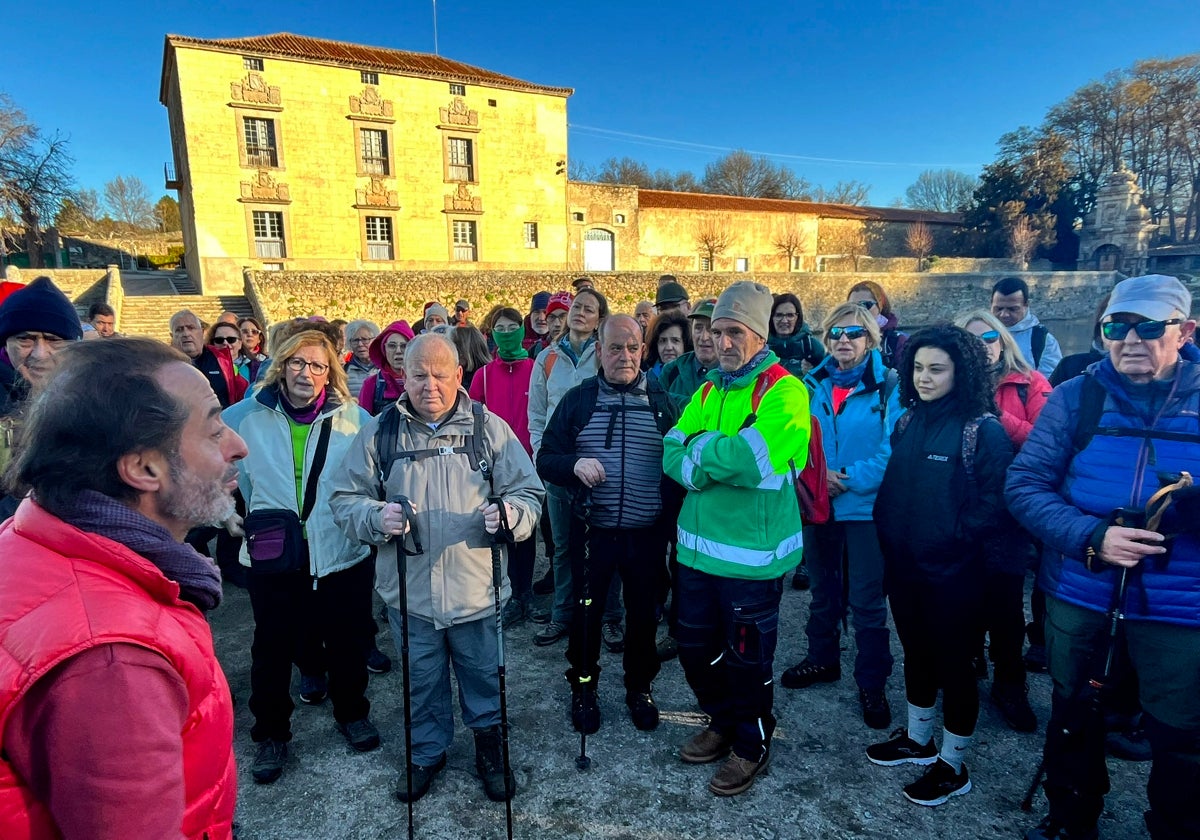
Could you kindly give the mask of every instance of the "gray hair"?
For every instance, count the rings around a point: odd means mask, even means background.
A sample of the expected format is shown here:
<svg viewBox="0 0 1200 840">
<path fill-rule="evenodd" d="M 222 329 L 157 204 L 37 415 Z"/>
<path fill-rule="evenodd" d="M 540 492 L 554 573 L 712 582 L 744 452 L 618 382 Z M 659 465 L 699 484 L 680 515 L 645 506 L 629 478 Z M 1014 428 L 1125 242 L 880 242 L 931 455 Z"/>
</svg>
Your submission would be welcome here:
<svg viewBox="0 0 1200 840">
<path fill-rule="evenodd" d="M 369 329 L 373 336 L 378 336 L 381 331 L 379 326 L 373 322 L 365 319 L 358 319 L 349 322 L 345 328 L 345 334 L 348 339 L 354 336 L 360 329 L 365 328 Z"/>
<path fill-rule="evenodd" d="M 456 366 L 461 365 L 458 349 L 450 338 L 440 333 L 432 332 L 425 332 L 414 337 L 408 344 L 405 351 L 405 358 L 406 362 L 421 356 L 426 349 L 426 345 L 440 345 L 447 349 L 452 356 Z"/>
<path fill-rule="evenodd" d="M 169 329 L 173 332 L 178 322 L 186 317 L 190 317 L 196 321 L 198 327 L 203 328 L 202 320 L 193 312 L 185 309 L 175 313 L 169 320 Z"/>
</svg>

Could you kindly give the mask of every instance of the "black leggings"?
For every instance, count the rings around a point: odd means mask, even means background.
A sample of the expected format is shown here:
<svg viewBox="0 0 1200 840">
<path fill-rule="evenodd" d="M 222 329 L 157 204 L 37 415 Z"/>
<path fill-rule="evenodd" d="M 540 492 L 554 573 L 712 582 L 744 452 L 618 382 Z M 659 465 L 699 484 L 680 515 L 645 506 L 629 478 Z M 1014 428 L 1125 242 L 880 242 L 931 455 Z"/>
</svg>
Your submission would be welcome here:
<svg viewBox="0 0 1200 840">
<path fill-rule="evenodd" d="M 978 715 L 978 688 L 972 660 L 977 648 L 979 618 L 982 605 L 982 587 L 977 581 L 956 582 L 934 585 L 919 581 L 893 583 L 888 594 L 897 634 L 903 646 L 906 696 L 909 703 L 924 708 L 934 707 L 940 686 L 943 694 L 943 715 L 945 728 L 956 735 L 973 735 Z"/>
</svg>

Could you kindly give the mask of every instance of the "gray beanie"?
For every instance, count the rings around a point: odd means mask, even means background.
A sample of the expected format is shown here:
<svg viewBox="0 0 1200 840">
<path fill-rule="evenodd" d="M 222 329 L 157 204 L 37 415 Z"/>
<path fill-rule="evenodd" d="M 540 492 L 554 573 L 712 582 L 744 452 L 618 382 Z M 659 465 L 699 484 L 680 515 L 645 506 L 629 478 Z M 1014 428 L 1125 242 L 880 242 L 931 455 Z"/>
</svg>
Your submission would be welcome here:
<svg viewBox="0 0 1200 840">
<path fill-rule="evenodd" d="M 739 281 L 731 285 L 720 294 L 712 311 L 712 321 L 727 318 L 737 321 L 765 339 L 769 333 L 770 316 L 773 303 L 773 295 L 767 287 L 753 281 Z"/>
<path fill-rule="evenodd" d="M 423 324 L 428 330 L 428 319 L 431 314 L 441 316 L 444 322 L 449 323 L 449 314 L 446 308 L 441 304 L 435 302 L 426 307 L 423 318 Z"/>
</svg>

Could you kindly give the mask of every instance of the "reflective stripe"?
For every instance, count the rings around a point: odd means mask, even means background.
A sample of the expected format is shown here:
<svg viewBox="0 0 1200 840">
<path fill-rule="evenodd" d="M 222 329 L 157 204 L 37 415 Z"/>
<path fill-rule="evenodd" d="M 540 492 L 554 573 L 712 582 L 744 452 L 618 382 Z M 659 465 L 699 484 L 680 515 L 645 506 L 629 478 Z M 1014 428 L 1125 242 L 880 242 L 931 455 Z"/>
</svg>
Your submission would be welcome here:
<svg viewBox="0 0 1200 840">
<path fill-rule="evenodd" d="M 681 476 L 682 482 L 686 489 L 691 490 L 699 490 L 698 486 L 694 483 L 693 478 L 697 466 L 689 457 L 685 456 L 681 463 Z"/>
<path fill-rule="evenodd" d="M 773 475 L 775 471 L 770 459 L 770 452 L 766 441 L 762 434 L 752 426 L 738 432 L 738 436 L 746 442 L 753 454 L 761 477 L 765 479 Z"/>
<path fill-rule="evenodd" d="M 689 457 L 697 464 L 701 464 L 703 449 L 710 443 L 718 437 L 721 433 L 716 431 L 709 431 L 695 438 L 689 448 Z"/>
<path fill-rule="evenodd" d="M 679 544 L 684 547 L 723 561 L 751 567 L 766 567 L 776 560 L 802 548 L 803 544 L 802 532 L 797 532 L 788 536 L 773 550 L 758 550 L 722 543 L 693 534 L 681 526 L 677 528 Z"/>
<path fill-rule="evenodd" d="M 665 440 L 671 440 L 682 444 L 686 442 L 686 436 L 678 427 L 674 427 L 665 435 Z"/>
<path fill-rule="evenodd" d="M 773 475 L 764 479 L 757 485 L 755 489 L 767 491 L 777 491 L 782 489 L 787 484 L 791 484 L 790 475 Z"/>
</svg>

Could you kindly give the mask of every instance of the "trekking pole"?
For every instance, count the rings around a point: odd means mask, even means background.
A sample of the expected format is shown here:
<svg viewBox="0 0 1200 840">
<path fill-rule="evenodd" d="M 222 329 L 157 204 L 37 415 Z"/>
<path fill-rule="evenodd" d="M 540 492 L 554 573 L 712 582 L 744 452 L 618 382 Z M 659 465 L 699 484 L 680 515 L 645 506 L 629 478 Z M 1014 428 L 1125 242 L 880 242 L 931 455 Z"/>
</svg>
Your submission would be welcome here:
<svg viewBox="0 0 1200 840">
<path fill-rule="evenodd" d="M 412 771 L 412 724 L 410 678 L 409 625 L 406 575 L 408 550 L 404 543 L 405 536 L 401 534 L 396 542 L 396 558 L 399 581 L 399 596 L 401 623 L 401 662 L 403 681 L 403 698 L 405 741 L 405 767 L 409 840 L 414 839 L 414 821 Z M 423 550 L 416 527 L 416 519 L 409 499 L 401 494 L 389 498 L 389 503 L 400 505 L 403 509 L 409 528 L 412 532 L 415 550 L 412 555 L 420 554 Z"/>
<path fill-rule="evenodd" d="M 587 640 L 589 611 L 592 602 L 589 581 L 591 508 L 591 499 L 590 490 L 585 488 L 580 505 L 583 523 L 583 579 L 579 604 L 583 612 L 583 629 L 581 641 L 584 663 L 588 661 L 590 654 Z M 580 753 L 576 760 L 576 766 L 579 771 L 587 771 L 591 765 L 591 761 L 586 752 L 587 731 L 580 731 Z M 592 677 L 586 671 L 578 677 L 581 685 L 590 681 Z"/>
<path fill-rule="evenodd" d="M 498 652 L 498 665 L 497 672 L 500 704 L 502 759 L 504 779 L 507 838 L 513 840 L 513 817 L 511 800 L 515 792 L 510 786 L 511 775 L 509 729 L 506 696 L 506 665 L 504 631 L 501 610 L 502 558 L 501 543 L 514 544 L 512 533 L 507 517 L 505 505 L 500 496 L 492 494 L 488 499 L 489 504 L 497 505 L 499 513 L 499 526 L 497 532 L 491 535 L 491 553 Z"/>
</svg>

